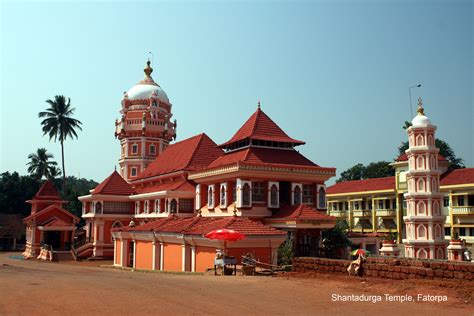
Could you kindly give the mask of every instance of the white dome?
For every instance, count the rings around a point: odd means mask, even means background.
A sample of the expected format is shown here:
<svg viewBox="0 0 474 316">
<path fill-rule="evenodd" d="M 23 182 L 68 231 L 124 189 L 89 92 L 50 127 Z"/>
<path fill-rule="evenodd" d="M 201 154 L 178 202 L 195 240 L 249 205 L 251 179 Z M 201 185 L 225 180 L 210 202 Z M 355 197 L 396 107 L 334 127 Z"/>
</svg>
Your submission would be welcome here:
<svg viewBox="0 0 474 316">
<path fill-rule="evenodd" d="M 418 115 L 414 117 L 412 121 L 412 126 L 415 127 L 425 127 L 429 125 L 432 125 L 428 117 L 424 115 Z"/>
<path fill-rule="evenodd" d="M 128 100 L 137 100 L 148 99 L 154 96 L 160 100 L 164 102 L 169 103 L 169 99 L 162 88 L 155 84 L 145 84 L 139 83 L 131 88 L 127 93 Z"/>
</svg>

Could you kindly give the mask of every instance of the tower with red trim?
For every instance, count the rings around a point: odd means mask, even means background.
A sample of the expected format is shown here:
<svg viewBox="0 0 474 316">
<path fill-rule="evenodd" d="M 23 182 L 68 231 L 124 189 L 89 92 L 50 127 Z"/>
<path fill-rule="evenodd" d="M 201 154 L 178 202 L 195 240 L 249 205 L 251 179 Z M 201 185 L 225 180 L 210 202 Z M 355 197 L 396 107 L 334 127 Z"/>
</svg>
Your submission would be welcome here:
<svg viewBox="0 0 474 316">
<path fill-rule="evenodd" d="M 173 140 L 176 138 L 176 133 L 177 121 L 171 122 L 172 115 L 171 110 L 172 106 L 164 90 L 155 82 L 151 76 L 153 70 L 148 59 L 147 65 L 144 69 L 145 77 L 124 94 L 121 103 L 121 119 L 115 121 L 115 137 L 119 139 L 121 147 L 121 152 L 119 162 L 121 175 L 126 181 L 130 181 L 137 177 L 169 144 Z"/>
<path fill-rule="evenodd" d="M 408 128 L 409 148 L 406 152 L 408 157 L 409 169 L 407 174 L 408 192 L 404 194 L 407 202 L 407 214 L 404 218 L 406 229 L 406 237 L 403 241 L 405 248 L 405 257 L 425 259 L 446 259 L 446 242 L 444 238 L 444 229 L 445 215 L 441 213 L 443 195 L 439 191 L 440 176 L 441 172 L 438 166 L 438 155 L 439 149 L 435 147 L 435 134 L 436 128 L 425 115 L 421 98 L 419 98 L 417 115 L 412 121 L 412 126 Z"/>
</svg>

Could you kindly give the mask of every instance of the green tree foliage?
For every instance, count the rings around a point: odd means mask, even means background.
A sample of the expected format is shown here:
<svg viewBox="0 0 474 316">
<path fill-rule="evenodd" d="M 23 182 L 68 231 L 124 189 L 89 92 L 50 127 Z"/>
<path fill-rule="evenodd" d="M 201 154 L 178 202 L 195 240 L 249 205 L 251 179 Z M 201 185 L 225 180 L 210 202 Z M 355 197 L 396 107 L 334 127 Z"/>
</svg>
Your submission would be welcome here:
<svg viewBox="0 0 474 316">
<path fill-rule="evenodd" d="M 49 134 L 48 135 L 50 139 L 59 140 L 61 147 L 62 168 L 63 182 L 63 191 L 65 191 L 66 181 L 66 176 L 64 156 L 64 141 L 68 138 L 78 138 L 76 131 L 76 129 L 82 130 L 81 126 L 82 124 L 79 120 L 72 118 L 75 110 L 71 105 L 69 97 L 66 103 L 66 97 L 62 95 L 56 95 L 54 100 L 45 100 L 51 106 L 38 114 L 39 118 L 44 118 L 41 123 L 42 127 L 43 135 Z"/>
<path fill-rule="evenodd" d="M 349 228 L 348 223 L 344 220 L 337 220 L 336 224 L 334 228 L 329 230 L 325 230 L 322 232 L 323 244 L 324 248 L 326 248 L 329 253 L 334 253 L 337 248 L 344 248 L 351 245 L 351 241 L 347 238 L 347 232 Z"/>
<path fill-rule="evenodd" d="M 38 148 L 36 152 L 28 155 L 28 159 L 31 159 L 27 164 L 28 168 L 27 170 L 31 175 L 37 179 L 41 179 L 44 178 L 50 179 L 55 177 L 52 175 L 56 175 L 58 170 L 56 166 L 57 162 L 48 160 L 54 158 L 52 154 L 47 152 L 46 148 Z"/>
<path fill-rule="evenodd" d="M 0 175 L 0 213 L 9 214 L 19 214 L 23 216 L 28 216 L 31 211 L 30 204 L 24 202 L 33 198 L 43 182 L 35 177 L 30 175 L 21 176 L 16 172 L 5 172 Z M 93 180 L 81 179 L 71 176 L 66 178 L 66 187 L 65 194 L 62 194 L 62 199 L 68 201 L 63 207 L 77 216 L 81 216 L 82 208 L 81 204 L 77 199 L 78 196 L 89 194 L 90 190 L 99 184 Z M 57 179 L 53 180 L 57 188 L 62 180 Z"/>
<path fill-rule="evenodd" d="M 375 178 L 393 176 L 394 174 L 394 169 L 390 166 L 390 162 L 383 161 L 374 162 L 370 163 L 366 166 L 362 164 L 357 164 L 343 172 L 341 174 L 340 178 L 336 180 L 336 182 L 356 180 Z"/>
<path fill-rule="evenodd" d="M 435 146 L 440 149 L 439 154 L 443 156 L 448 160 L 449 164 L 449 170 L 456 169 L 465 168 L 464 162 L 462 158 L 457 157 L 453 150 L 448 143 L 444 141 L 439 139 L 435 139 Z M 407 150 L 409 146 L 408 141 L 404 142 L 398 147 L 399 155 L 402 155 Z"/>
</svg>

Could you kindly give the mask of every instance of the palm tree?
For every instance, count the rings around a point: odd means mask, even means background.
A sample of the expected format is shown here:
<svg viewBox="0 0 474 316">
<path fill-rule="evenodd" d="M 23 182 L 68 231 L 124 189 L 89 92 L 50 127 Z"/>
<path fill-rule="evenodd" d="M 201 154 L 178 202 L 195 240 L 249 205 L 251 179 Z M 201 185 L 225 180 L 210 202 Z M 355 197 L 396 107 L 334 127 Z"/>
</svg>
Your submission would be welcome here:
<svg viewBox="0 0 474 316">
<path fill-rule="evenodd" d="M 53 137 L 56 142 L 58 139 L 61 144 L 62 167 L 63 185 L 63 194 L 65 191 L 65 179 L 66 175 L 64 157 L 64 142 L 68 137 L 77 139 L 78 137 L 75 128 L 82 130 L 80 121 L 71 117 L 76 109 L 71 106 L 70 99 L 68 97 L 66 103 L 66 97 L 62 95 L 55 95 L 54 100 L 45 100 L 51 106 L 38 114 L 39 118 L 46 118 L 41 122 L 43 135 L 49 134 L 50 141 Z"/>
<path fill-rule="evenodd" d="M 51 180 L 53 180 L 58 177 L 62 175 L 61 169 L 55 166 L 53 166 L 49 168 L 49 177 L 47 177 Z"/>
<path fill-rule="evenodd" d="M 32 175 L 39 180 L 43 177 L 50 179 L 51 175 L 51 171 L 56 168 L 57 162 L 48 160 L 54 158 L 53 154 L 48 153 L 45 148 L 38 148 L 36 153 L 32 153 L 28 155 L 28 159 L 31 161 L 27 163 L 28 167 L 27 171 Z"/>
</svg>

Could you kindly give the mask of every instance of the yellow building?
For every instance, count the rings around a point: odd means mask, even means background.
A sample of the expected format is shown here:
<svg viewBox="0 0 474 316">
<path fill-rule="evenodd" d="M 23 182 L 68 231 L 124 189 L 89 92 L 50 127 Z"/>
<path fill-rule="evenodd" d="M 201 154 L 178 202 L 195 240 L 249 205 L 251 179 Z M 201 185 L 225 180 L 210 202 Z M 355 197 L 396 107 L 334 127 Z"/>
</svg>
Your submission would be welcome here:
<svg viewBox="0 0 474 316">
<path fill-rule="evenodd" d="M 407 190 L 406 173 L 408 169 L 408 163 L 406 153 L 391 164 L 395 169 L 395 176 L 390 177 L 340 182 L 327 188 L 328 214 L 346 220 L 349 226 L 351 240 L 362 247 L 377 253 L 381 243 L 390 233 L 397 233 L 397 240 L 400 244 L 405 235 L 405 225 L 402 218 L 406 213 L 406 205 L 403 195 Z M 442 172 L 440 190 L 444 194 L 443 215 L 446 215 L 445 230 L 446 239 L 458 235 L 472 245 L 474 241 L 474 168 L 469 168 L 447 171 L 449 162 L 440 155 L 438 163 L 439 168 Z"/>
</svg>

